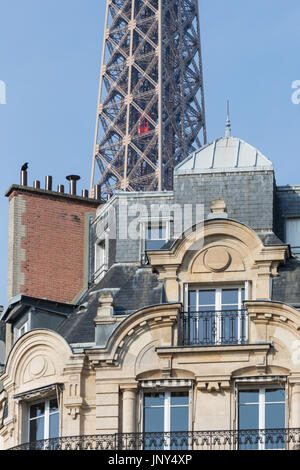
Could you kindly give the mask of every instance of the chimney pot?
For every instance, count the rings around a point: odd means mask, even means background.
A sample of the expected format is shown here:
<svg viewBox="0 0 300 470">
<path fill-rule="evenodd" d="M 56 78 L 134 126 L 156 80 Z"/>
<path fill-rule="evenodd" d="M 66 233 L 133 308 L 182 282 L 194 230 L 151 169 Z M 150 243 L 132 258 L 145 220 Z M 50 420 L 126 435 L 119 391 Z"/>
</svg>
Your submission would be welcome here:
<svg viewBox="0 0 300 470">
<path fill-rule="evenodd" d="M 21 170 L 20 181 L 21 186 L 27 186 L 27 180 L 28 182 L 27 174 L 27 170 Z"/>
<path fill-rule="evenodd" d="M 52 176 L 46 176 L 45 185 L 45 189 L 49 191 L 52 191 L 52 183 L 53 179 Z"/>
<path fill-rule="evenodd" d="M 35 180 L 33 186 L 34 184 L 34 188 L 36 189 L 40 189 L 40 181 L 39 180 Z"/>
<path fill-rule="evenodd" d="M 94 189 L 94 199 L 99 200 L 101 199 L 101 185 L 99 184 L 95 186 Z"/>
<path fill-rule="evenodd" d="M 65 178 L 70 182 L 70 195 L 76 196 L 77 192 L 76 185 L 77 187 L 77 180 L 78 182 L 80 180 L 80 176 L 76 175 L 70 175 Z"/>
<path fill-rule="evenodd" d="M 58 193 L 62 193 L 63 194 L 65 190 L 64 185 L 58 185 L 57 190 Z"/>
<path fill-rule="evenodd" d="M 89 196 L 88 190 L 82 190 L 82 197 L 84 198 L 88 198 Z"/>
</svg>

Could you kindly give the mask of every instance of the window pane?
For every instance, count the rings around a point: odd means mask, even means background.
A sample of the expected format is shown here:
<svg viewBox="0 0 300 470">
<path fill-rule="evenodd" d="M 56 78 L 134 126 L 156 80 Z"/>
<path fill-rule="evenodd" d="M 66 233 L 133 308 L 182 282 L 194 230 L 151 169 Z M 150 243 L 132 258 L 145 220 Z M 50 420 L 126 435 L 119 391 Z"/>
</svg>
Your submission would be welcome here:
<svg viewBox="0 0 300 470">
<path fill-rule="evenodd" d="M 253 403 L 258 403 L 259 401 L 259 394 L 258 390 L 251 390 L 247 391 L 240 391 L 239 394 L 239 402 L 240 404 Z"/>
<path fill-rule="evenodd" d="M 54 413 L 56 414 L 51 414 L 49 418 L 49 438 L 54 438 L 59 437 L 59 413 Z"/>
<path fill-rule="evenodd" d="M 239 428 L 240 430 L 244 430 L 259 429 L 259 408 L 258 404 L 250 404 L 244 405 L 240 404 L 239 409 Z"/>
<path fill-rule="evenodd" d="M 238 315 L 238 311 L 230 309 L 230 312 L 226 307 L 221 314 L 221 340 L 222 344 L 235 344 L 238 340 L 238 320 L 239 322 Z"/>
<path fill-rule="evenodd" d="M 145 408 L 145 413 L 144 411 L 145 416 L 144 421 L 144 432 L 164 432 L 164 407 L 160 407 L 162 408 Z"/>
<path fill-rule="evenodd" d="M 163 240 L 167 239 L 166 238 L 166 227 L 160 227 L 159 232 L 159 238 Z"/>
<path fill-rule="evenodd" d="M 208 290 L 206 291 L 199 291 L 199 305 L 215 305 L 215 290 Z"/>
<path fill-rule="evenodd" d="M 196 291 L 189 291 L 189 311 L 196 311 Z"/>
<path fill-rule="evenodd" d="M 201 312 L 213 312 L 217 311 L 215 309 L 215 305 L 207 306 L 207 305 L 205 306 L 199 306 L 198 311 Z"/>
<path fill-rule="evenodd" d="M 223 289 L 222 292 L 222 305 L 225 304 L 234 305 L 238 305 L 238 289 Z"/>
<path fill-rule="evenodd" d="M 172 407 L 171 410 L 171 427 L 170 431 L 173 432 L 184 431 L 188 431 L 188 414 L 189 410 L 188 407 Z"/>
<path fill-rule="evenodd" d="M 222 305 L 222 311 L 237 311 L 238 309 L 238 304 L 233 304 L 229 305 Z"/>
<path fill-rule="evenodd" d="M 188 392 L 173 392 L 171 395 L 171 406 L 180 405 L 184 405 L 188 406 L 189 402 L 189 396 Z"/>
<path fill-rule="evenodd" d="M 266 390 L 266 399 L 265 397 L 266 402 L 285 402 L 285 390 L 279 389 L 268 389 L 270 390 Z"/>
<path fill-rule="evenodd" d="M 246 390 L 239 392 L 239 430 L 244 430 L 259 429 L 259 403 L 258 405 L 259 397 L 259 390 Z M 242 445 L 239 447 L 242 449 L 253 448 L 252 437 L 247 435 L 241 435 L 241 441 Z M 251 440 L 247 443 L 248 438 Z M 254 435 L 254 441 L 256 439 Z M 253 447 L 256 448 L 256 446 Z"/>
<path fill-rule="evenodd" d="M 200 308 L 199 316 L 197 315 L 193 324 L 193 330 L 194 337 L 197 341 L 197 343 L 203 345 L 207 345 L 214 344 L 216 339 L 216 316 L 215 311 L 213 307 L 206 309 L 206 311 L 202 313 Z M 210 309 L 213 309 L 212 313 L 209 312 Z"/>
<path fill-rule="evenodd" d="M 32 442 L 45 439 L 44 438 L 44 417 L 39 418 L 35 419 L 34 419 L 30 421 L 30 442 Z"/>
<path fill-rule="evenodd" d="M 155 236 L 155 229 L 153 228 L 150 227 L 152 226 L 149 226 L 147 232 L 147 239 L 150 240 L 158 238 L 158 237 Z"/>
<path fill-rule="evenodd" d="M 285 428 L 285 404 L 283 403 L 281 404 L 266 404 L 265 413 L 265 428 L 268 429 L 274 429 Z"/>
<path fill-rule="evenodd" d="M 147 239 L 150 240 L 165 240 L 166 238 L 166 226 L 160 225 L 150 224 L 148 227 L 147 232 Z"/>
<path fill-rule="evenodd" d="M 34 418 L 39 417 L 43 415 L 44 415 L 45 411 L 45 403 L 42 402 L 42 403 L 37 404 L 30 407 L 30 418 Z"/>
<path fill-rule="evenodd" d="M 164 406 L 164 394 L 162 393 L 146 393 L 144 396 L 144 402 L 145 406 L 149 407 L 154 406 Z"/>
<path fill-rule="evenodd" d="M 166 240 L 146 240 L 146 250 L 157 250 L 161 249 L 166 242 Z"/>
<path fill-rule="evenodd" d="M 54 400 L 50 400 L 50 413 L 58 412 L 59 410 L 58 411 L 58 406 L 57 399 L 52 399 Z"/>
<path fill-rule="evenodd" d="M 294 219 L 287 219 L 286 222 L 286 243 L 288 243 L 293 247 L 299 247 L 300 245 L 300 221 L 299 217 Z"/>
</svg>

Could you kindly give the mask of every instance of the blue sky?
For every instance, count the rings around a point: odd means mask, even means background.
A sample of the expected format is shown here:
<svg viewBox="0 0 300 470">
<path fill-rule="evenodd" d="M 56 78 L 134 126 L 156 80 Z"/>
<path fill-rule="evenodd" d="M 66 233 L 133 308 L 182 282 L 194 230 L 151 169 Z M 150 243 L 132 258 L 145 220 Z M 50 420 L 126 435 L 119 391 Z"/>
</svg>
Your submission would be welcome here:
<svg viewBox="0 0 300 470">
<path fill-rule="evenodd" d="M 26 161 L 30 162 L 29 185 L 35 178 L 44 182 L 45 175 L 54 175 L 54 185 L 65 184 L 65 175 L 72 173 L 81 174 L 80 189 L 88 188 L 90 175 L 105 8 L 105 0 L 0 0 L 1 23 L 0 30 L 0 80 L 7 84 L 7 105 L 0 105 L 0 156 L 1 160 L 0 185 L 0 219 L 2 229 L 0 235 L 1 272 L 0 277 L 0 305 L 6 303 L 8 201 L 3 195 L 12 183 L 18 183 L 20 166 Z M 253 0 L 247 2 L 239 0 L 199 0 L 200 9 L 208 136 L 210 141 L 224 134 L 226 102 L 230 98 L 233 134 L 244 139 L 264 153 L 275 164 L 277 184 L 300 184 L 300 157 L 299 144 L 300 106 L 292 103 L 292 82 L 300 79 L 299 59 L 300 37 L 299 21 L 300 13 L 300 0 Z"/>
</svg>

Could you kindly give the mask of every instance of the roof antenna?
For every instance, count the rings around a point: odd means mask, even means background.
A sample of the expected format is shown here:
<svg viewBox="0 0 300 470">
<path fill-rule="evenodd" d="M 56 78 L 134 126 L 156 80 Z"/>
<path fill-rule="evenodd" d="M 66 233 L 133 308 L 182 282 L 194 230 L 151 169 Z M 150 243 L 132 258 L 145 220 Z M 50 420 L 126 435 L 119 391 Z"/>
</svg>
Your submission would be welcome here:
<svg viewBox="0 0 300 470">
<path fill-rule="evenodd" d="M 231 129 L 230 112 L 230 104 L 228 99 L 227 104 L 227 112 L 226 129 L 225 136 L 226 138 L 230 138 L 231 136 Z"/>
</svg>

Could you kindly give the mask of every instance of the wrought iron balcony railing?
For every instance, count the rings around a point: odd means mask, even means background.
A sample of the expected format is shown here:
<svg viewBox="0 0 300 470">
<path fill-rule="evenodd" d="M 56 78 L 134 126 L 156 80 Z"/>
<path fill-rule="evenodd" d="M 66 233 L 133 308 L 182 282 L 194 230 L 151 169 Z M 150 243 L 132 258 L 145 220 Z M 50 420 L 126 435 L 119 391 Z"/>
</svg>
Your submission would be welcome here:
<svg viewBox="0 0 300 470">
<path fill-rule="evenodd" d="M 225 310 L 219 311 L 196 311 L 185 312 L 181 314 L 182 336 L 182 345 L 189 346 L 197 345 L 201 346 L 224 345 L 247 344 L 248 338 L 248 315 L 246 310 Z"/>
<path fill-rule="evenodd" d="M 196 451 L 207 450 L 300 450 L 300 429 L 269 429 L 267 430 L 213 431 L 204 431 L 182 432 L 162 433 L 158 432 L 152 433 L 138 433 L 84 436 L 64 437 L 39 441 L 20 445 L 10 450 L 120 450 L 129 450 L 134 451 L 149 450 L 153 451 L 166 450 Z"/>
</svg>

